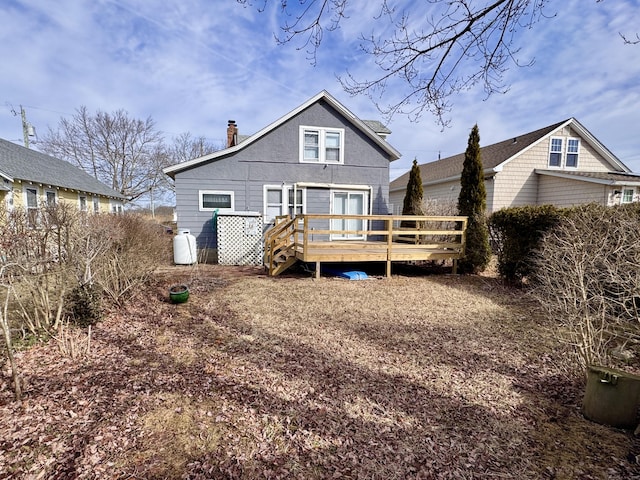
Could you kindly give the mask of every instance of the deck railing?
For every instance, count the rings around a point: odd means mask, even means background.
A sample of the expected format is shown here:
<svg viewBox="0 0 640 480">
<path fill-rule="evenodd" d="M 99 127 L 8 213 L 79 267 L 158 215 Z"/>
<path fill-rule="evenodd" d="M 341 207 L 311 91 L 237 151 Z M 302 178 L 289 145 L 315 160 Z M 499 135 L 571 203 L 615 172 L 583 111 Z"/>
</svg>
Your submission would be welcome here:
<svg viewBox="0 0 640 480">
<path fill-rule="evenodd" d="M 466 237 L 467 217 L 453 216 L 338 215 L 318 214 L 304 214 L 292 218 L 280 218 L 274 227 L 267 232 L 265 239 L 265 261 L 271 275 L 279 273 L 278 263 L 291 262 L 292 257 L 305 262 L 315 262 L 318 275 L 321 262 L 338 262 L 383 261 L 387 262 L 387 275 L 390 276 L 392 262 L 437 259 L 453 259 L 453 268 L 455 273 L 457 260 L 464 256 Z"/>
</svg>

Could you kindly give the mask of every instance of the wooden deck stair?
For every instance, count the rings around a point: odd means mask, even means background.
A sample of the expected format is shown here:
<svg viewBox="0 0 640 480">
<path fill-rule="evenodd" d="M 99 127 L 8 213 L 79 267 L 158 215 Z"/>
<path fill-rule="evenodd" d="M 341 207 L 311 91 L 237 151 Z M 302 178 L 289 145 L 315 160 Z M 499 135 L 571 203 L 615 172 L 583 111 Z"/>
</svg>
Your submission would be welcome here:
<svg viewBox="0 0 640 480">
<path fill-rule="evenodd" d="M 270 276 L 275 276 L 285 271 L 298 261 L 295 252 L 295 243 L 294 239 L 295 233 L 295 219 L 286 217 L 278 219 L 276 225 L 267 232 L 265 239 L 265 265 L 268 267 Z"/>
</svg>

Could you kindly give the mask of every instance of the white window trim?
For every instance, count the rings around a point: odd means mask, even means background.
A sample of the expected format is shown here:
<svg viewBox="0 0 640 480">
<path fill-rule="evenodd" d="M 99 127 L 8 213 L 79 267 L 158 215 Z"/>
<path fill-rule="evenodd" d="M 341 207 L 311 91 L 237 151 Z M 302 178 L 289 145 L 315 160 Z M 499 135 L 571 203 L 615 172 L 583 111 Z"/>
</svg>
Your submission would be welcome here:
<svg viewBox="0 0 640 480">
<path fill-rule="evenodd" d="M 100 213 L 100 197 L 96 196 L 94 196 L 92 197 L 91 206 L 91 212 L 95 214 Z M 96 201 L 97 203 L 98 208 L 96 211 Z"/>
<path fill-rule="evenodd" d="M 26 209 L 33 208 L 31 209 L 36 209 L 40 207 L 41 203 L 40 192 L 38 186 L 27 185 L 23 187 L 23 200 L 24 208 Z M 28 198 L 27 191 L 30 190 L 35 190 L 36 194 L 36 206 L 34 207 L 29 207 L 28 202 Z"/>
<path fill-rule="evenodd" d="M 268 196 L 267 194 L 269 190 L 277 190 L 281 191 L 282 198 L 282 202 L 280 205 L 281 215 L 288 214 L 290 206 L 288 202 L 288 198 L 289 192 L 294 190 L 294 184 L 280 184 L 278 185 L 274 184 L 272 185 L 263 185 L 263 215 L 264 223 L 273 223 L 274 219 L 268 217 L 267 213 L 268 203 Z M 306 214 L 307 196 L 307 189 L 303 187 L 296 187 L 295 190 L 302 192 L 302 214 Z M 283 206 L 286 205 L 286 212 L 283 212 Z"/>
<path fill-rule="evenodd" d="M 563 159 L 564 155 L 565 143 L 565 137 L 551 137 L 549 140 L 549 146 L 547 158 L 547 162 L 548 168 L 554 169 L 558 169 L 563 168 L 564 163 Z M 551 153 L 559 153 L 560 157 L 559 165 L 551 165 Z M 559 152 L 552 150 L 553 144 L 553 140 L 559 140 L 562 142 L 560 151 Z"/>
<path fill-rule="evenodd" d="M 335 128 L 311 126 L 304 126 L 302 124 L 299 128 L 299 163 L 320 164 L 344 164 L 345 138 L 345 132 L 343 128 Z M 313 131 L 318 132 L 319 154 L 318 160 L 305 160 L 304 155 L 304 141 L 305 131 Z M 325 141 L 327 133 L 338 133 L 340 136 L 340 153 L 338 161 L 326 161 L 326 148 Z"/>
<path fill-rule="evenodd" d="M 89 201 L 88 203 L 89 196 L 86 194 L 78 194 L 78 207 L 81 212 L 83 212 L 87 213 L 89 208 Z M 82 199 L 83 197 L 85 201 L 84 209 L 83 211 L 82 204 Z"/>
<path fill-rule="evenodd" d="M 330 210 L 331 214 L 335 214 L 334 196 L 336 193 L 359 194 L 363 194 L 363 211 L 362 215 L 368 215 L 371 207 L 370 204 L 371 199 L 370 198 L 371 191 L 362 189 L 330 189 Z M 347 236 L 334 233 L 330 235 L 330 240 L 366 240 L 366 235 L 364 234 L 357 236 Z M 368 220 L 363 220 L 362 230 L 368 230 Z M 333 225 L 331 225 L 329 229 L 333 229 Z"/>
<path fill-rule="evenodd" d="M 229 213 L 235 211 L 235 199 L 233 191 L 209 190 L 198 190 L 198 197 L 199 211 L 216 211 L 216 210 L 220 213 Z M 211 208 L 203 206 L 203 194 L 224 195 L 229 195 L 231 207 L 229 208 Z"/>
<path fill-rule="evenodd" d="M 577 170 L 580 164 L 580 156 L 581 139 L 578 137 L 562 137 L 556 136 L 549 139 L 549 148 L 547 158 L 547 166 L 551 169 L 564 169 Z M 568 150 L 569 148 L 569 142 L 572 140 L 576 140 L 578 144 L 577 160 L 575 166 L 567 166 L 567 158 L 570 153 Z M 560 165 L 551 165 L 550 162 L 552 153 L 560 153 Z M 561 140 L 562 144 L 560 152 L 556 152 L 552 150 L 553 140 Z"/>
<path fill-rule="evenodd" d="M 623 204 L 633 203 L 635 199 L 636 191 L 637 190 L 633 187 L 623 187 L 622 190 L 620 199 L 620 203 Z M 631 200 L 629 201 L 625 201 L 625 191 L 632 191 Z"/>
<path fill-rule="evenodd" d="M 54 197 L 54 205 L 58 205 L 59 201 L 59 196 L 56 190 L 52 189 L 45 189 L 44 192 L 44 198 L 43 196 L 44 201 L 47 205 L 48 207 L 48 201 L 47 194 L 49 193 L 53 193 Z"/>
<path fill-rule="evenodd" d="M 564 164 L 565 168 L 570 169 L 577 169 L 580 163 L 580 149 L 581 143 L 580 138 L 576 137 L 567 137 L 566 140 L 566 145 L 564 157 Z M 571 166 L 567 165 L 567 160 L 569 153 L 570 155 L 569 148 L 569 142 L 572 140 L 576 140 L 578 143 L 578 150 L 576 153 L 577 157 L 575 166 Z"/>
</svg>

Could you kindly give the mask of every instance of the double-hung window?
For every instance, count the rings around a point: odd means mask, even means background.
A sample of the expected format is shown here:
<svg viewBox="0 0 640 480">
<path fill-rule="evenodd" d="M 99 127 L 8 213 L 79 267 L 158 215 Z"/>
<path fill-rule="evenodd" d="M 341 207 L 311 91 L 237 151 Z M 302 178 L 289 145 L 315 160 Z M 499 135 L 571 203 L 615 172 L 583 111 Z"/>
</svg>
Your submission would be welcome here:
<svg viewBox="0 0 640 480">
<path fill-rule="evenodd" d="M 264 219 L 265 223 L 270 223 L 274 221 L 277 216 L 288 215 L 292 217 L 305 213 L 306 189 L 302 188 L 295 188 L 291 185 L 266 185 L 264 188 Z"/>
<path fill-rule="evenodd" d="M 550 143 L 549 158 L 548 167 L 563 168 L 577 168 L 578 164 L 580 144 L 580 139 L 576 138 L 568 138 L 566 139 L 558 137 L 552 137 Z"/>
<path fill-rule="evenodd" d="M 573 138 L 569 138 L 567 141 L 567 146 L 566 163 L 565 163 L 567 167 L 576 168 L 578 165 L 579 143 L 579 139 Z"/>
<path fill-rule="evenodd" d="M 563 138 L 552 138 L 551 141 L 549 159 L 549 167 L 561 167 L 562 165 L 563 142 Z"/>
<path fill-rule="evenodd" d="M 344 129 L 339 129 L 302 126 L 300 129 L 300 161 L 311 163 L 344 163 Z"/>
<path fill-rule="evenodd" d="M 30 227 L 36 227 L 38 223 L 38 192 L 37 188 L 31 188 L 27 187 L 24 192 L 25 196 L 25 201 L 27 212 L 28 223 Z"/>
</svg>

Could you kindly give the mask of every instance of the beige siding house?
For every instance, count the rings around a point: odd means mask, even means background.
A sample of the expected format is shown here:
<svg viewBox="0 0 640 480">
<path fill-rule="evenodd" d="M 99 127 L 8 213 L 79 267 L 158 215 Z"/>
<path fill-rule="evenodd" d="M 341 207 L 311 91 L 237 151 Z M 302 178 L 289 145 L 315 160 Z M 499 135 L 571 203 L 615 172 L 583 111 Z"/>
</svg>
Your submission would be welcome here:
<svg viewBox="0 0 640 480">
<path fill-rule="evenodd" d="M 8 210 L 15 208 L 36 209 L 42 206 L 64 202 L 77 205 L 78 209 L 91 213 L 121 212 L 125 199 L 120 193 L 108 187 L 84 171 L 65 161 L 13 143 L 0 138 L 0 200 Z"/>
<path fill-rule="evenodd" d="M 488 146 L 481 148 L 487 195 L 487 209 L 489 213 L 505 207 L 550 204 L 562 207 L 594 202 L 604 205 L 610 205 L 640 201 L 640 174 L 634 173 L 625 165 L 573 117 L 562 122 Z M 419 166 L 426 200 L 432 204 L 450 207 L 456 204 L 460 188 L 460 177 L 464 160 L 464 153 Z M 409 176 L 408 172 L 390 183 L 390 202 L 393 206 L 393 213 L 401 213 L 403 201 Z"/>
</svg>

